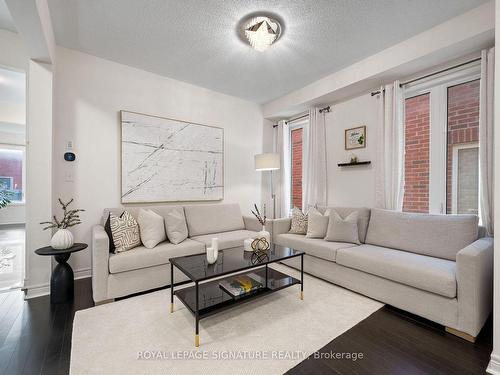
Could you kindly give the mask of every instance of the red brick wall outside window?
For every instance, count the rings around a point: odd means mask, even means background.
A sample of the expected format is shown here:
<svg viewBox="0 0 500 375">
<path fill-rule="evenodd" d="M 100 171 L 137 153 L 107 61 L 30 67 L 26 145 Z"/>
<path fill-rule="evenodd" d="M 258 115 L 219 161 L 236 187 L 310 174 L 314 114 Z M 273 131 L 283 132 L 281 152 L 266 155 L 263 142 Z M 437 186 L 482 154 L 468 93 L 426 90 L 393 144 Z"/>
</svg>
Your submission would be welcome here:
<svg viewBox="0 0 500 375">
<path fill-rule="evenodd" d="M 5 177 L 9 177 L 13 178 L 13 189 L 17 188 L 18 190 L 22 190 L 22 153 L 18 151 L 10 150 L 0 150 L 0 176 Z"/>
<path fill-rule="evenodd" d="M 302 209 L 302 165 L 303 145 L 302 140 L 303 130 L 302 128 L 298 128 L 291 131 L 291 192 L 292 206 L 297 207 Z"/>
<path fill-rule="evenodd" d="M 464 144 L 477 143 L 479 140 L 479 105 L 480 83 L 479 79 L 454 86 L 448 88 L 448 134 L 447 141 L 448 145 L 447 150 L 447 213 L 452 213 L 452 169 L 453 147 L 458 144 Z"/>
<path fill-rule="evenodd" d="M 429 93 L 405 99 L 405 189 L 403 203 L 403 211 L 408 212 L 420 212 L 427 213 L 429 210 L 429 167 L 430 123 L 429 111 L 430 99 Z"/>
</svg>

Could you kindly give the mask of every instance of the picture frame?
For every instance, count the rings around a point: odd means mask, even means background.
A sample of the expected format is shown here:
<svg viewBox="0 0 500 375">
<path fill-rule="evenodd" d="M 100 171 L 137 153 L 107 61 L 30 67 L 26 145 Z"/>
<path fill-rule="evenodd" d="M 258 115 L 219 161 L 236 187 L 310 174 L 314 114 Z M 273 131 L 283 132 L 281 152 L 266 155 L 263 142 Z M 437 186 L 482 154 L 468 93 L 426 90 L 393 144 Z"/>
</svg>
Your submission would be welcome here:
<svg viewBox="0 0 500 375">
<path fill-rule="evenodd" d="M 220 201 L 224 199 L 224 128 L 123 110 L 120 112 L 121 122 L 121 204 L 138 203 L 186 202 L 203 201 Z"/>
<path fill-rule="evenodd" d="M 366 126 L 364 125 L 345 130 L 345 150 L 349 150 L 361 148 L 366 148 Z"/>
</svg>

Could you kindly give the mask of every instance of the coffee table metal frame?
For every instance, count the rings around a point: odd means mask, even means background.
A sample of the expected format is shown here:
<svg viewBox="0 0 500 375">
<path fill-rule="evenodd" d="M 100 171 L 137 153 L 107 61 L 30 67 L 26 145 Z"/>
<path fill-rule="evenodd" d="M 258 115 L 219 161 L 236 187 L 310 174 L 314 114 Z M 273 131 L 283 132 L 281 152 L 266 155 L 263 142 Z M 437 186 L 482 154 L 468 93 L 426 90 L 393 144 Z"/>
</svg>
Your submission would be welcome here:
<svg viewBox="0 0 500 375">
<path fill-rule="evenodd" d="M 303 280 L 304 278 L 304 252 L 290 249 L 291 253 L 282 257 L 264 260 L 254 264 L 249 264 L 236 268 L 203 277 L 197 277 L 190 272 L 188 268 L 183 266 L 179 260 L 194 257 L 203 257 L 207 255 L 204 253 L 172 258 L 169 259 L 171 267 L 171 300 L 170 313 L 174 313 L 174 294 L 182 302 L 195 317 L 195 347 L 199 347 L 199 320 L 232 307 L 241 303 L 247 302 L 255 298 L 275 292 L 293 285 L 300 284 L 300 299 L 303 300 L 304 296 Z M 247 273 L 250 269 L 264 278 L 265 287 L 253 292 L 248 293 L 243 296 L 215 303 L 204 309 L 200 309 L 200 287 L 207 285 L 213 288 L 213 284 L 220 282 L 222 276 L 232 274 L 228 278 Z M 300 280 L 268 267 L 269 264 L 301 256 Z M 174 290 L 174 266 L 187 276 L 191 282 L 194 282 L 194 286 L 183 288 L 178 290 Z M 229 251 L 243 251 L 234 248 L 220 251 L 219 254 Z M 192 293 L 194 290 L 194 305 L 192 299 Z M 215 265 L 206 265 L 207 268 Z"/>
</svg>

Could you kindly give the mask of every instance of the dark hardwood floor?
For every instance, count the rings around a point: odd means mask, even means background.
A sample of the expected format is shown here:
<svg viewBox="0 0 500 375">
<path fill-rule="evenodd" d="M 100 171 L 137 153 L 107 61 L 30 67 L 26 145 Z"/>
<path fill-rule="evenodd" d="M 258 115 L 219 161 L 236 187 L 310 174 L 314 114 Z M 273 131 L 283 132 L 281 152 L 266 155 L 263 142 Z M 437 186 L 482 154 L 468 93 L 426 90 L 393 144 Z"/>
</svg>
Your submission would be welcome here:
<svg viewBox="0 0 500 375">
<path fill-rule="evenodd" d="M 442 326 L 391 307 L 385 306 L 322 348 L 318 353 L 362 353 L 363 358 L 355 361 L 351 359 L 318 359 L 313 355 L 286 373 L 292 375 L 319 374 L 404 374 L 473 375 L 484 374 L 489 361 L 492 348 L 492 324 L 490 318 L 475 342 L 475 345 L 445 332 Z"/>
<path fill-rule="evenodd" d="M 23 292 L 19 291 L 0 294 L 0 374 L 12 375 L 19 374 L 68 374 L 70 357 L 73 318 L 76 311 L 94 306 L 91 291 L 91 278 L 75 281 L 75 300 L 71 303 L 56 305 L 51 305 L 48 296 L 38 297 L 25 301 Z"/>
<path fill-rule="evenodd" d="M 315 359 L 311 357 L 287 372 L 294 375 L 327 374 L 474 374 L 483 374 L 488 363 L 492 345 L 492 326 L 490 321 L 484 328 L 474 345 L 444 332 L 442 327 L 425 320 L 386 306 L 325 346 L 317 353 L 362 353 L 363 357 L 356 360 L 348 359 Z M 51 305 L 47 296 L 24 301 L 22 292 L 13 292 L 0 294 L 0 374 L 68 374 L 69 367 L 73 318 L 76 311 L 93 306 L 90 278 L 75 281 L 75 300 L 71 304 Z"/>
</svg>

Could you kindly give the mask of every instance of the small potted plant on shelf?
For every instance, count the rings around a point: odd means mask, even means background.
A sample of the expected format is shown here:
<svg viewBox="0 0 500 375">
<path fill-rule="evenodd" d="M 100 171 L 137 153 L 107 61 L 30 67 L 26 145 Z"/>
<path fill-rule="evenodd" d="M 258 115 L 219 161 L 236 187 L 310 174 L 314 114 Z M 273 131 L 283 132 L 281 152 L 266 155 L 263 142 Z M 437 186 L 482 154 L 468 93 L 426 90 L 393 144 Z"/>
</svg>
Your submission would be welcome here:
<svg viewBox="0 0 500 375">
<path fill-rule="evenodd" d="M 265 226 L 267 221 L 267 218 L 265 212 L 265 206 L 264 204 L 263 214 L 261 214 L 256 204 L 254 204 L 254 210 L 251 210 L 252 213 L 257 219 L 262 226 L 262 230 L 258 233 L 258 238 L 264 238 L 266 239 L 269 244 L 270 242 L 270 233 L 266 230 Z"/>
<path fill-rule="evenodd" d="M 67 249 L 73 246 L 74 242 L 73 234 L 67 229 L 82 223 L 78 214 L 86 210 L 80 209 L 76 209 L 68 210 L 68 206 L 75 200 L 73 199 L 65 203 L 59 198 L 58 200 L 63 210 L 63 215 L 62 219 L 58 219 L 55 214 L 53 217 L 53 221 L 48 221 L 40 223 L 42 225 L 48 225 L 43 230 L 58 228 L 56 232 L 52 237 L 51 242 L 51 247 L 55 249 Z"/>
</svg>

